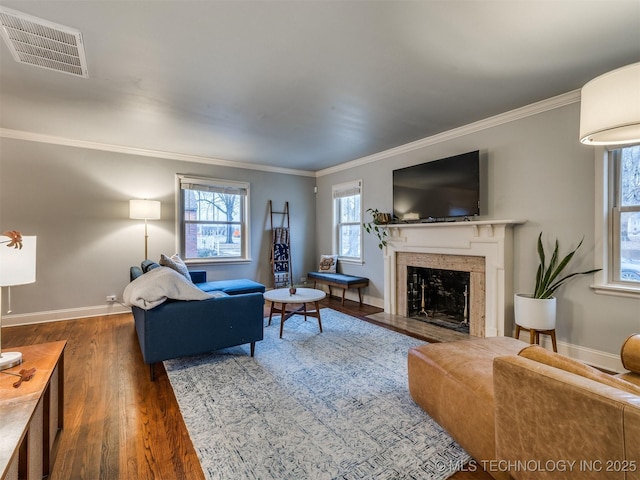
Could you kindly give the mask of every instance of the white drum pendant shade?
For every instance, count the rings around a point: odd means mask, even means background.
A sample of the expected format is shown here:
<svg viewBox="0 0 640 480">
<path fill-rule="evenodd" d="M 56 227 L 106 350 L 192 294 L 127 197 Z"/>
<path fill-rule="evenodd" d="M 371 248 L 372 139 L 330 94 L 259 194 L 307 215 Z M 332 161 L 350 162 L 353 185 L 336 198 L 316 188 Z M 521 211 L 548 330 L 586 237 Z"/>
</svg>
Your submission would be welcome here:
<svg viewBox="0 0 640 480">
<path fill-rule="evenodd" d="M 592 145 L 625 144 L 640 142 L 640 63 L 636 63 L 612 71 L 598 77 L 585 84 L 581 92 L 580 133 L 580 140 L 583 144 Z"/>
</svg>

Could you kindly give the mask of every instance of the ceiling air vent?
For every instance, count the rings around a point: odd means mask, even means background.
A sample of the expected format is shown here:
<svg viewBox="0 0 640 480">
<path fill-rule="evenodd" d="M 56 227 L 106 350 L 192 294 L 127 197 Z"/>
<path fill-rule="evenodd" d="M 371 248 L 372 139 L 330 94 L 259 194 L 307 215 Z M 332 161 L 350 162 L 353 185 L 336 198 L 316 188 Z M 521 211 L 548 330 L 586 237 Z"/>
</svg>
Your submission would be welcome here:
<svg viewBox="0 0 640 480">
<path fill-rule="evenodd" d="M 7 44 L 14 58 L 18 62 L 87 78 L 88 72 L 81 32 L 72 28 L 57 24 L 13 10 L 0 6 L 0 33 Z"/>
</svg>

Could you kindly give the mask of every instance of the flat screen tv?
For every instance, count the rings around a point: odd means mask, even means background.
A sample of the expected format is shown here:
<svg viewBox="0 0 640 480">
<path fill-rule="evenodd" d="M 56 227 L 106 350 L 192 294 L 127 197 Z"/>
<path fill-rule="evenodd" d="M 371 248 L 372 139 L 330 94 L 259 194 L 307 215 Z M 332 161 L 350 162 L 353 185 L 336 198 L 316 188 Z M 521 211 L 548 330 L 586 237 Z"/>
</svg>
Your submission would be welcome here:
<svg viewBox="0 0 640 480">
<path fill-rule="evenodd" d="M 480 161 L 479 150 L 399 169 L 393 171 L 393 210 L 395 221 L 439 221 L 454 220 L 459 217 L 468 217 L 479 215 L 480 191 Z"/>
</svg>

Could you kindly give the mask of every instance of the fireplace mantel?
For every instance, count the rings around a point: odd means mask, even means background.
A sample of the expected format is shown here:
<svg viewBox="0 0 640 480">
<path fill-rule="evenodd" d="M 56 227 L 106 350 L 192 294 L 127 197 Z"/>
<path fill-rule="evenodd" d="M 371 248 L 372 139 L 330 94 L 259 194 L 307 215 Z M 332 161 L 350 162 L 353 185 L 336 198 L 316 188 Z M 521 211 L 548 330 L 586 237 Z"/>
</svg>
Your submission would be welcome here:
<svg viewBox="0 0 640 480">
<path fill-rule="evenodd" d="M 480 257 L 485 259 L 485 286 L 486 290 L 484 319 L 485 323 L 480 330 L 484 336 L 504 336 L 512 331 L 513 263 L 513 227 L 526 221 L 522 220 L 473 220 L 475 221 L 392 224 L 383 227 L 388 229 L 387 245 L 384 250 L 385 300 L 385 313 L 396 315 L 403 315 L 407 313 L 398 311 L 399 302 L 397 296 L 397 278 L 396 274 L 397 254 L 401 252 Z"/>
</svg>

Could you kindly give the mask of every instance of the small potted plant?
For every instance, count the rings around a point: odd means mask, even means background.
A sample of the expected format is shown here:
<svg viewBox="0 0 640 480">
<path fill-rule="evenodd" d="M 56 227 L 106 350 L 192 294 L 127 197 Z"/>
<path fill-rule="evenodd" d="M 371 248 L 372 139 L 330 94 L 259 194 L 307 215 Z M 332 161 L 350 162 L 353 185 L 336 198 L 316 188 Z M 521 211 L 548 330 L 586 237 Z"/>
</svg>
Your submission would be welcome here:
<svg viewBox="0 0 640 480">
<path fill-rule="evenodd" d="M 391 215 L 388 213 L 383 213 L 376 209 L 368 208 L 367 211 L 372 217 L 372 221 L 363 224 L 365 231 L 370 234 L 375 234 L 378 238 L 378 247 L 381 249 L 387 245 L 386 239 L 388 235 L 387 230 L 378 226 L 380 225 L 384 225 L 389 223 L 391 219 Z"/>
<path fill-rule="evenodd" d="M 516 324 L 527 329 L 544 330 L 554 330 L 556 323 L 556 299 L 553 295 L 559 288 L 575 276 L 593 273 L 602 269 L 592 269 L 587 271 L 568 274 L 561 276 L 582 244 L 584 237 L 575 249 L 559 260 L 559 243 L 556 238 L 554 249 L 548 264 L 542 240 L 542 231 L 537 239 L 537 249 L 539 260 L 539 264 L 536 275 L 535 288 L 533 294 L 525 294 L 521 293 L 515 294 L 514 303 Z"/>
</svg>

